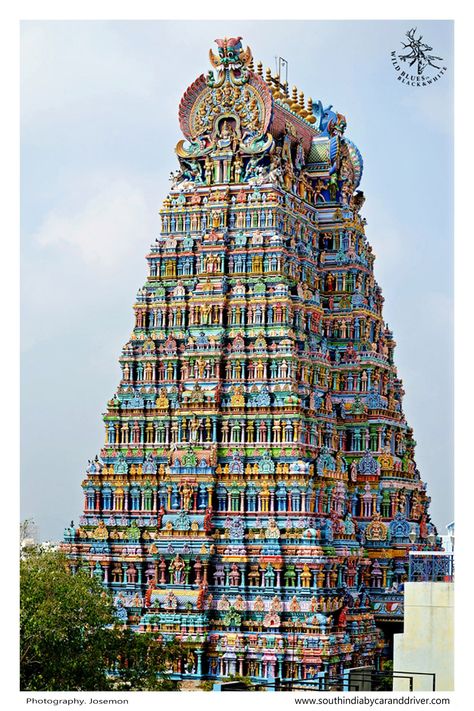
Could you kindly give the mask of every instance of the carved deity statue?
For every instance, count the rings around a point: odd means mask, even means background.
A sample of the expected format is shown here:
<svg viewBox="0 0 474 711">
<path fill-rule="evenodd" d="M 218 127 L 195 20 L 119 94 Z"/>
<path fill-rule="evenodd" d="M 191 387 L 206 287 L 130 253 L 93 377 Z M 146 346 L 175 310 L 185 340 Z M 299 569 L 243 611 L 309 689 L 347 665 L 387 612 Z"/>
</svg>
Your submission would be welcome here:
<svg viewBox="0 0 474 711">
<path fill-rule="evenodd" d="M 184 575 L 185 561 L 177 554 L 169 566 L 170 572 L 172 575 L 174 584 L 182 584 L 184 581 Z"/>
</svg>

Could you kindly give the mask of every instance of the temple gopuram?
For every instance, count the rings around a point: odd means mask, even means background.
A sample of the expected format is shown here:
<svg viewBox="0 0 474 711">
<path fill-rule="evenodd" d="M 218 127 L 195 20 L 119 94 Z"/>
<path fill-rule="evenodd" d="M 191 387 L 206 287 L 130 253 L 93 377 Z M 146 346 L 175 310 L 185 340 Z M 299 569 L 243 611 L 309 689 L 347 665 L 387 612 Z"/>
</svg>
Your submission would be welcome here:
<svg viewBox="0 0 474 711">
<path fill-rule="evenodd" d="M 440 547 L 428 510 L 430 501 L 414 460 L 415 440 L 402 410 L 403 387 L 394 363 L 395 340 L 383 317 L 383 294 L 374 277 L 374 253 L 365 236 L 364 195 L 359 189 L 363 167 L 360 151 L 345 134 L 346 118 L 306 96 L 257 64 L 239 37 L 216 40 L 218 52 L 210 51 L 211 71 L 198 77 L 185 92 L 179 106 L 179 123 L 184 137 L 176 147 L 179 168 L 171 177 L 171 189 L 161 208 L 161 232 L 147 256 L 149 274 L 134 303 L 135 325 L 119 359 L 123 376 L 105 414 L 105 445 L 88 465 L 83 483 L 84 511 L 78 527 L 66 528 L 64 543 L 72 570 L 86 569 L 113 594 L 118 618 L 138 632 L 151 630 L 164 639 L 179 638 L 187 652 L 174 671 L 181 680 L 220 680 L 240 674 L 256 683 L 277 678 L 314 682 L 315 688 L 339 688 L 349 668 L 379 667 L 394 631 L 400 631 L 409 551 Z"/>
</svg>

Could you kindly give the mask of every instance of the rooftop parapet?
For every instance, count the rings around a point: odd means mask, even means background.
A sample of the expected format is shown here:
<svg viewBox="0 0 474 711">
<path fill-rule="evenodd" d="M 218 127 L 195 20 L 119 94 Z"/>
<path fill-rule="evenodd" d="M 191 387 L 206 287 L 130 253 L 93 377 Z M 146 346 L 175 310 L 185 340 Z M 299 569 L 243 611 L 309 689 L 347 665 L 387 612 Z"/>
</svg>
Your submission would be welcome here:
<svg viewBox="0 0 474 711">
<path fill-rule="evenodd" d="M 411 551 L 409 554 L 409 582 L 454 582 L 454 556 L 443 551 L 434 552 L 430 551 Z"/>
</svg>

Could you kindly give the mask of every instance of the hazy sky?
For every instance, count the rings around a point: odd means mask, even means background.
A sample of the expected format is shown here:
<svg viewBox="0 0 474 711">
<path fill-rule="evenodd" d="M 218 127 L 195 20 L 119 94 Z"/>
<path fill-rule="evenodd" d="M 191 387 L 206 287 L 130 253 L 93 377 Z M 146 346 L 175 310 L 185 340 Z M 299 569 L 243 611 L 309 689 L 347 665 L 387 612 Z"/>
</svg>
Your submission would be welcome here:
<svg viewBox="0 0 474 711">
<path fill-rule="evenodd" d="M 23 23 L 21 61 L 22 216 L 22 516 L 35 518 L 42 538 L 60 539 L 64 526 L 82 513 L 82 481 L 87 460 L 99 452 L 105 436 L 101 416 L 120 379 L 118 356 L 133 327 L 132 303 L 146 276 L 145 254 L 159 231 L 158 210 L 168 190 L 168 173 L 177 167 L 173 148 L 180 137 L 177 115 L 178 102 L 188 85 L 209 68 L 208 51 L 216 37 L 242 35 L 256 59 L 273 68 L 275 54 L 289 61 L 289 83 L 347 116 L 347 136 L 357 144 L 365 160 L 361 187 L 367 199 L 362 212 L 368 220 L 366 234 L 376 254 L 375 275 L 385 295 L 384 315 L 397 341 L 396 363 L 405 387 L 404 411 L 417 439 L 416 459 L 423 478 L 428 483 L 432 516 L 441 533 L 453 517 L 452 321 L 453 206 L 452 23 L 443 21 L 304 21 L 253 22 L 240 20 L 207 22 L 185 21 L 48 21 Z M 431 87 L 417 88 L 400 85 L 390 61 L 390 51 L 400 49 L 405 32 L 415 24 L 449 71 Z"/>
</svg>

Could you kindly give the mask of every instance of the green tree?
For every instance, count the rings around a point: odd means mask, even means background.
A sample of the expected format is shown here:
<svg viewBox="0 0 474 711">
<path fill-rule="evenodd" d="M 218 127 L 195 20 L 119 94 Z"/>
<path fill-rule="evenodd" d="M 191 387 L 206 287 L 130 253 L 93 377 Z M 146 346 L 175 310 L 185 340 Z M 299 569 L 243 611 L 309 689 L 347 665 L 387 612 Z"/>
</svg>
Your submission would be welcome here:
<svg viewBox="0 0 474 711">
<path fill-rule="evenodd" d="M 105 657 L 108 641 L 106 626 L 114 622 L 113 604 L 97 580 L 80 571 L 75 575 L 71 575 L 65 555 L 57 551 L 42 551 L 35 549 L 22 559 L 20 565 L 20 685 L 22 690 L 99 690 L 108 688 L 107 671 Z"/>
<path fill-rule="evenodd" d="M 179 643 L 163 643 L 148 633 L 140 634 L 117 624 L 112 601 L 99 581 L 80 569 L 74 576 L 70 573 L 66 557 L 61 551 L 43 551 L 37 547 L 31 549 L 21 559 L 20 570 L 20 689 L 26 691 L 163 690 L 177 687 L 168 677 L 167 670 L 182 653 Z"/>
<path fill-rule="evenodd" d="M 20 524 L 20 544 L 22 544 L 26 539 L 36 540 L 37 532 L 37 527 L 35 523 L 34 519 L 24 519 Z"/>
<path fill-rule="evenodd" d="M 110 666 L 115 672 L 115 678 L 113 684 L 114 690 L 141 690 L 145 691 L 176 690 L 178 686 L 176 681 L 170 679 L 169 672 L 174 661 L 183 654 L 181 646 L 178 642 L 174 641 L 163 643 L 150 633 L 136 633 L 128 627 L 114 630 L 109 652 L 110 656 Z"/>
<path fill-rule="evenodd" d="M 381 674 L 378 688 L 375 690 L 380 691 L 393 691 L 393 660 L 383 660 L 381 667 Z"/>
<path fill-rule="evenodd" d="M 20 524 L 20 534 L 19 538 L 20 548 L 20 556 L 22 556 L 25 550 L 26 552 L 33 547 L 37 546 L 36 540 L 37 536 L 37 527 L 33 519 L 24 519 Z"/>
</svg>

